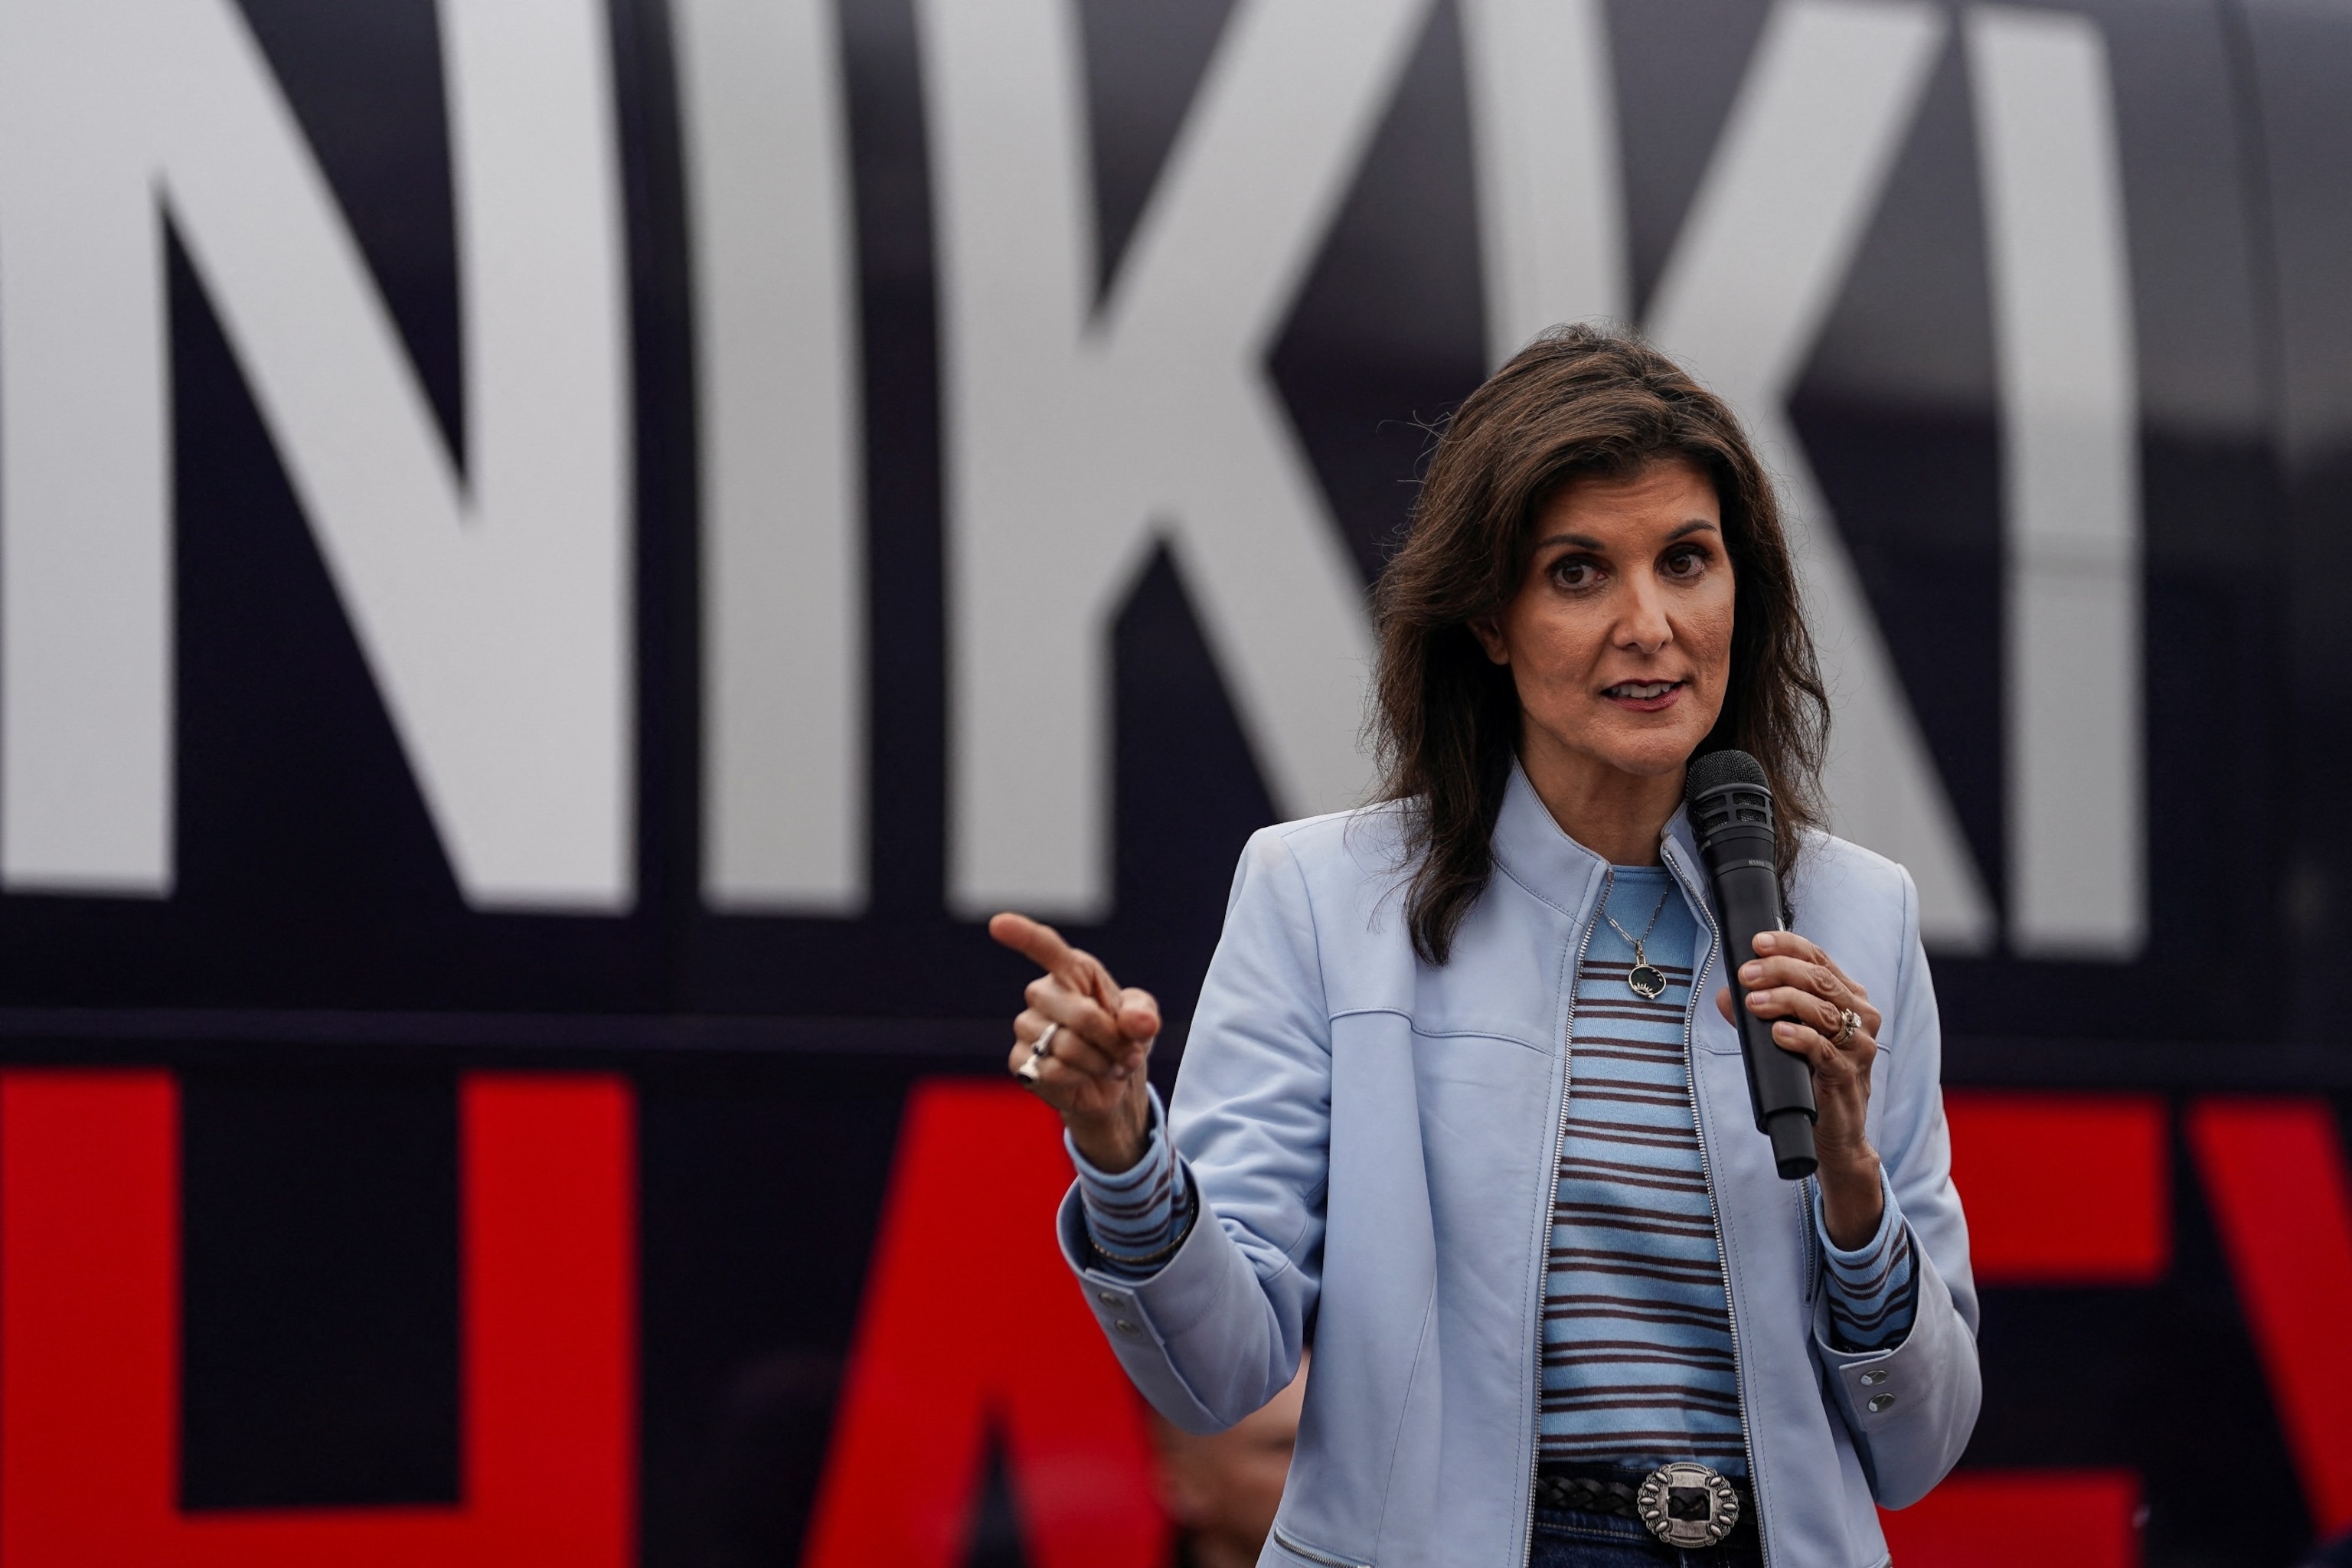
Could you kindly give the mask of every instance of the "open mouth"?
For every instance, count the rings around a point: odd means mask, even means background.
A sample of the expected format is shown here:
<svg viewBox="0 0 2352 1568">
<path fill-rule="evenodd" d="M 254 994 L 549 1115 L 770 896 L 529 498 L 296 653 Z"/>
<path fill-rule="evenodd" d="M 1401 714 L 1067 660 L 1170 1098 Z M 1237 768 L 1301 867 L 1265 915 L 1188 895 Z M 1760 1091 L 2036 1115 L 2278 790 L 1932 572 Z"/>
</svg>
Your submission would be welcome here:
<svg viewBox="0 0 2352 1568">
<path fill-rule="evenodd" d="M 1688 682 L 1678 680 L 1632 681 L 1620 682 L 1604 689 L 1601 694 L 1606 700 L 1623 705 L 1643 709 L 1653 709 L 1664 706 L 1674 700 Z"/>
</svg>

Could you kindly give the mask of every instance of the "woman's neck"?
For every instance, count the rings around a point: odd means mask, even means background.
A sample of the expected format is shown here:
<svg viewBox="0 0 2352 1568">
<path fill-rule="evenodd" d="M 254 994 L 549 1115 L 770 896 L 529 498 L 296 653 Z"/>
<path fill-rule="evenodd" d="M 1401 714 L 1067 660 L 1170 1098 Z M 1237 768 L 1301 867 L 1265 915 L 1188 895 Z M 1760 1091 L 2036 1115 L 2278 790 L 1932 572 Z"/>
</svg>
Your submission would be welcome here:
<svg viewBox="0 0 2352 1568">
<path fill-rule="evenodd" d="M 1555 822 L 1570 838 L 1615 865 L 1642 866 L 1657 864 L 1664 827 L 1682 800 L 1684 769 L 1655 777 L 1633 774 L 1591 757 L 1538 742 L 1521 745 L 1521 766 Z"/>
</svg>

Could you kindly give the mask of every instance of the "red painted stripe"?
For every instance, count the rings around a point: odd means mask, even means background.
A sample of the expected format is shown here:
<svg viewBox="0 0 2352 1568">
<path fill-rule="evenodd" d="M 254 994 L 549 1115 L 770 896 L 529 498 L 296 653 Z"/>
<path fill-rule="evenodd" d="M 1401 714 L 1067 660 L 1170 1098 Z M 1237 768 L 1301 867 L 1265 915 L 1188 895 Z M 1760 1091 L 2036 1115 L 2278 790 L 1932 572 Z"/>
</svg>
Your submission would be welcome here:
<svg viewBox="0 0 2352 1568">
<path fill-rule="evenodd" d="M 465 1500 L 460 1507 L 179 1512 L 179 1168 L 177 1087 L 166 1073 L 15 1071 L 0 1075 L 0 1560 L 12 1568 L 80 1568 L 98 1563 L 176 1568 L 619 1568 L 635 1554 L 635 1279 L 633 1110 L 626 1087 L 607 1078 L 472 1077 L 460 1097 Z"/>
<path fill-rule="evenodd" d="M 2188 1131 L 2244 1313 L 2263 1364 L 2270 1390 L 2314 1516 L 2324 1534 L 2352 1525 L 2352 1181 L 2334 1114 L 2326 1100 L 2211 1099 L 2199 1102 L 2189 1114 Z"/>
<path fill-rule="evenodd" d="M 1039 1568 L 1159 1568 L 1168 1551 L 1165 1528 L 1152 1494 L 1148 1438 L 1137 1400 L 1055 1245 L 1053 1212 L 1073 1178 L 1055 1115 L 1022 1090 L 991 1084 L 931 1082 L 911 1094 L 804 1563 L 807 1568 L 957 1568 L 963 1561 L 989 1437 L 1001 1441 L 1026 1559 Z"/>
<path fill-rule="evenodd" d="M 2137 1474 L 2123 1470 L 1961 1470 L 1949 1477 L 1921 1502 L 1900 1511 L 1882 1511 L 1881 1520 L 1894 1560 L 1904 1568 L 2134 1568 L 2141 1562 L 2138 1524 L 2140 1489 Z"/>
<path fill-rule="evenodd" d="M 2170 1210 L 2166 1106 L 2157 1096 L 1955 1090 L 1946 1095 L 1955 1182 L 1966 1210 L 1976 1280 L 1987 1285 L 2147 1285 L 2163 1277 L 2170 1262 Z"/>
</svg>

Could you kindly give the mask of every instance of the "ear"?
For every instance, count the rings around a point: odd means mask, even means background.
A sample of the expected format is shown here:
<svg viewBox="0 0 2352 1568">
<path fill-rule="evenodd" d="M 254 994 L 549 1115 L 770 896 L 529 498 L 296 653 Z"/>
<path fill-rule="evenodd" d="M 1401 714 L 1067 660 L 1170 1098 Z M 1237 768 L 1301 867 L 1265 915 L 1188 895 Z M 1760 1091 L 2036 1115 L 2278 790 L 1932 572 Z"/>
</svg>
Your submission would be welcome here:
<svg viewBox="0 0 2352 1568">
<path fill-rule="evenodd" d="M 1468 621 L 1467 626 L 1491 662 L 1499 666 L 1507 666 L 1509 662 L 1508 647 L 1493 616 L 1482 616 Z"/>
</svg>

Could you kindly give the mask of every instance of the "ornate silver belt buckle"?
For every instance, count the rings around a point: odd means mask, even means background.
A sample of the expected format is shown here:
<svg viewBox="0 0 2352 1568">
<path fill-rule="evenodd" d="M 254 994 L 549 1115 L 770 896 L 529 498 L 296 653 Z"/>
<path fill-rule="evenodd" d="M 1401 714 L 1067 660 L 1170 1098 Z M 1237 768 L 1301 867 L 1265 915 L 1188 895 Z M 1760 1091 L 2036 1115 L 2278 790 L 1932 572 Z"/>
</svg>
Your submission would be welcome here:
<svg viewBox="0 0 2352 1568">
<path fill-rule="evenodd" d="M 1657 1541 L 1673 1548 L 1697 1548 L 1717 1544 L 1729 1535 L 1739 1519 L 1739 1499 L 1727 1479 L 1706 1466 L 1692 1462 L 1675 1462 L 1663 1466 L 1649 1476 L 1639 1489 L 1635 1504 L 1640 1520 Z"/>
</svg>

